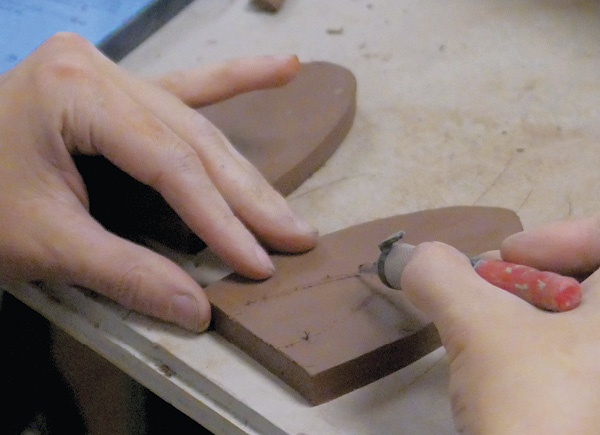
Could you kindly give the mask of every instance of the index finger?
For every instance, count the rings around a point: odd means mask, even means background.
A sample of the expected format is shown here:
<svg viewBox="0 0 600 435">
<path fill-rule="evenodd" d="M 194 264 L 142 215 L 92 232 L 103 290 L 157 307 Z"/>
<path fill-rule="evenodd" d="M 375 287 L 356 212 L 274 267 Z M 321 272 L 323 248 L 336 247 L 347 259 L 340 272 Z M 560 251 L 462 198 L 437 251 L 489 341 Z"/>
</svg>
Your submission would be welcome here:
<svg viewBox="0 0 600 435">
<path fill-rule="evenodd" d="M 600 264 L 600 214 L 587 218 L 575 219 L 551 223 L 534 229 L 515 234 L 509 237 L 502 243 L 501 250 L 502 258 L 507 261 L 531 266 L 541 270 L 549 270 L 563 274 L 574 275 L 588 273 L 598 268 Z"/>
<path fill-rule="evenodd" d="M 198 107 L 218 102 L 242 93 L 255 90 L 276 87 L 287 83 L 295 77 L 301 64 L 295 55 L 279 55 L 277 56 L 260 56 L 235 59 L 219 63 L 173 72 L 155 78 L 150 81 L 179 98 L 186 104 L 192 107 Z M 208 86 L 200 84 L 211 84 Z"/>
</svg>

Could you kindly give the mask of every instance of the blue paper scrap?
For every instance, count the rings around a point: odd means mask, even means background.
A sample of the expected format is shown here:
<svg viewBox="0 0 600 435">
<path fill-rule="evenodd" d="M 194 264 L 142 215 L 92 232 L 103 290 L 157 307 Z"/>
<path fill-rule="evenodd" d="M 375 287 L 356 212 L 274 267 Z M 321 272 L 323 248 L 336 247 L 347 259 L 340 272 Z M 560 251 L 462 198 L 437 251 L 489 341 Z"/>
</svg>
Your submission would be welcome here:
<svg viewBox="0 0 600 435">
<path fill-rule="evenodd" d="M 0 0 L 0 73 L 10 69 L 30 53 L 51 35 L 60 31 L 70 31 L 80 34 L 96 45 L 113 33 L 151 3 L 151 0 L 89 0 L 85 1 L 65 0 Z"/>
</svg>

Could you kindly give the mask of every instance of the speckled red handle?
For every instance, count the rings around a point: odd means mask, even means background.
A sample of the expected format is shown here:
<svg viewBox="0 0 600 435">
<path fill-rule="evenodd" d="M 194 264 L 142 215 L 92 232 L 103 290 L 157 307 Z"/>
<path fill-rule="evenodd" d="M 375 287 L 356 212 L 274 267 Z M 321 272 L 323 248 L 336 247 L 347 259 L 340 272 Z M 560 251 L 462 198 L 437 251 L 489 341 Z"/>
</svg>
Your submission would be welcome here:
<svg viewBox="0 0 600 435">
<path fill-rule="evenodd" d="M 488 282 L 509 292 L 527 301 L 537 307 L 552 311 L 567 311 L 575 308 L 581 303 L 582 293 L 579 282 L 571 277 L 567 277 L 551 272 L 538 270 L 530 267 L 498 260 L 481 259 L 475 263 L 474 268 L 477 273 Z"/>
</svg>

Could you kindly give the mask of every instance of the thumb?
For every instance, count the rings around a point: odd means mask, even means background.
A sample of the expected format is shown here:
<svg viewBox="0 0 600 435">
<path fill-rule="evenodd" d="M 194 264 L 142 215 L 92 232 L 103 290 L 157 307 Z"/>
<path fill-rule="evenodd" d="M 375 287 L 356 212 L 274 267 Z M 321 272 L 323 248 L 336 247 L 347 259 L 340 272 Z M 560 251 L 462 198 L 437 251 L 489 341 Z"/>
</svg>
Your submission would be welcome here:
<svg viewBox="0 0 600 435">
<path fill-rule="evenodd" d="M 150 250 L 108 232 L 90 217 L 80 215 L 68 221 L 68 227 L 60 231 L 61 236 L 53 239 L 60 240 L 60 246 L 55 246 L 55 251 L 60 259 L 55 275 L 50 278 L 86 287 L 115 301 L 125 307 L 181 326 L 189 330 L 200 332 L 206 328 L 210 320 L 210 305 L 200 286 L 185 272 L 174 263 Z"/>
<path fill-rule="evenodd" d="M 507 261 L 531 266 L 541 270 L 549 270 L 559 273 L 572 275 L 588 273 L 596 269 L 600 264 L 600 213 L 592 217 L 555 222 L 535 229 L 518 233 L 509 237 L 502 243 L 501 250 L 502 258 Z"/>
<path fill-rule="evenodd" d="M 494 324 L 496 318 L 501 324 L 505 313 L 520 309 L 527 310 L 533 309 L 528 304 L 510 293 L 501 290 L 479 277 L 466 256 L 455 249 L 440 242 L 427 242 L 417 246 L 402 275 L 401 286 L 410 301 L 432 319 L 440 333 L 443 342 L 447 345 L 449 336 L 461 335 L 467 331 L 485 331 L 490 323 Z"/>
</svg>

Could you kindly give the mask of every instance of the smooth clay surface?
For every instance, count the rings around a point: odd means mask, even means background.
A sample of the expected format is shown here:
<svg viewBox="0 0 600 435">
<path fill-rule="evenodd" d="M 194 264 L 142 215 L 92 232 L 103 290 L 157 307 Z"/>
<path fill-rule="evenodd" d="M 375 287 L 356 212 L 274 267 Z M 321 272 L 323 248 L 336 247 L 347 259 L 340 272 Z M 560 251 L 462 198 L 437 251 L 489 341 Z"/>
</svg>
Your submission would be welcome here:
<svg viewBox="0 0 600 435">
<path fill-rule="evenodd" d="M 280 193 L 287 195 L 293 191 L 323 164 L 335 151 L 346 136 L 352 125 L 355 116 L 357 83 L 353 75 L 347 68 L 327 62 L 312 62 L 303 64 L 294 80 L 282 87 L 246 93 L 199 110 L 201 114 L 222 130 L 238 151 L 247 158 Z"/>
<path fill-rule="evenodd" d="M 354 226 L 322 237 L 317 248 L 305 254 L 293 256 L 272 255 L 277 274 L 263 282 L 251 282 L 232 275 L 208 287 L 207 293 L 213 306 L 214 328 L 222 335 L 242 349 L 299 392 L 313 405 L 328 401 L 380 378 L 413 362 L 440 346 L 439 337 L 433 325 L 404 298 L 402 292 L 389 289 L 382 285 L 375 276 L 357 274 L 357 266 L 377 259 L 379 242 L 398 230 L 406 230 L 406 241 L 414 244 L 430 240 L 437 240 L 449 243 L 467 254 L 472 255 L 497 248 L 505 237 L 522 229 L 519 218 L 511 211 L 499 208 L 471 207 L 450 207 L 397 216 Z"/>
</svg>

